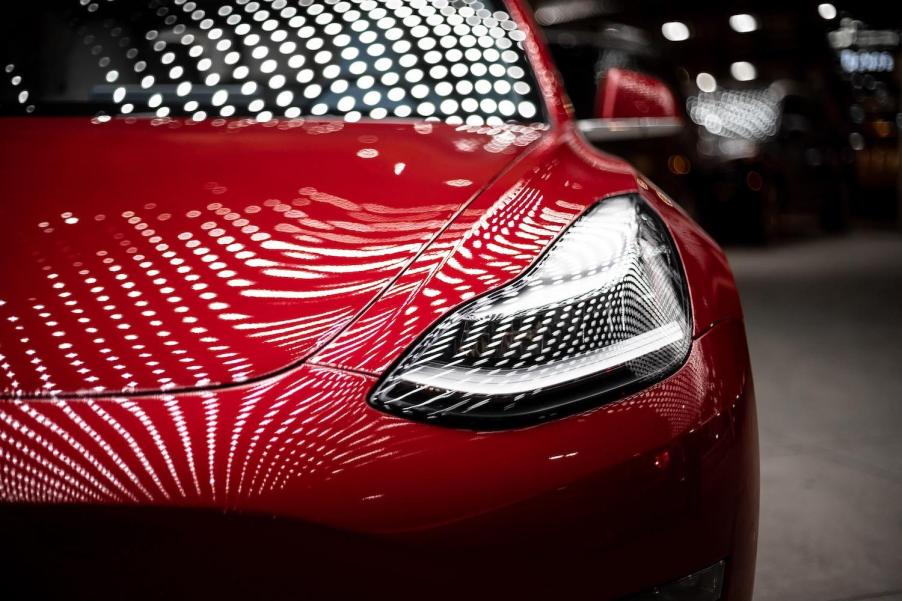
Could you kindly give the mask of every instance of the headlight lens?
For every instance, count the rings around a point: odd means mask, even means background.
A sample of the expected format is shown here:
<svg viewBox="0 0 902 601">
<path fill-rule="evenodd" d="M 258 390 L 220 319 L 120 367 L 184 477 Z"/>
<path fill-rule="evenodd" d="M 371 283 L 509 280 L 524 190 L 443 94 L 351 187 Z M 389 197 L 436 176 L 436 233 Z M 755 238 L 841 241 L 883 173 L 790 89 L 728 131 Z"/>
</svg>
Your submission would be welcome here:
<svg viewBox="0 0 902 601">
<path fill-rule="evenodd" d="M 660 218 L 635 196 L 624 196 L 602 200 L 569 227 L 527 273 L 508 285 L 478 298 L 442 319 L 383 379 L 371 397 L 371 403 L 380 409 L 414 418 L 478 428 L 496 428 L 520 425 L 595 405 L 648 384 L 674 371 L 686 358 L 691 342 L 690 308 L 683 275 L 674 246 Z"/>
</svg>

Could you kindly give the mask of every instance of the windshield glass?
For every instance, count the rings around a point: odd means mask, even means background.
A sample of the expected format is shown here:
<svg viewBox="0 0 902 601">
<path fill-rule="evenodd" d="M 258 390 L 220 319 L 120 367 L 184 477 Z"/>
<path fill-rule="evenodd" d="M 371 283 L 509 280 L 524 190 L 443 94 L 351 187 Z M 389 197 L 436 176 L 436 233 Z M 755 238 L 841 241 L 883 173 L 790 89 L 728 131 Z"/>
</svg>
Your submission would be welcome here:
<svg viewBox="0 0 902 601">
<path fill-rule="evenodd" d="M 274 0 L 259 1 L 113 0 L 45 0 L 16 3 L 17 9 L 4 9 L 0 62 L 0 110 L 3 114 L 189 117 L 198 120 L 214 117 L 249 117 L 265 122 L 275 117 L 340 116 L 350 121 L 366 118 L 418 118 L 476 125 L 543 121 L 542 102 L 522 46 L 525 37 L 498 0 Z"/>
</svg>

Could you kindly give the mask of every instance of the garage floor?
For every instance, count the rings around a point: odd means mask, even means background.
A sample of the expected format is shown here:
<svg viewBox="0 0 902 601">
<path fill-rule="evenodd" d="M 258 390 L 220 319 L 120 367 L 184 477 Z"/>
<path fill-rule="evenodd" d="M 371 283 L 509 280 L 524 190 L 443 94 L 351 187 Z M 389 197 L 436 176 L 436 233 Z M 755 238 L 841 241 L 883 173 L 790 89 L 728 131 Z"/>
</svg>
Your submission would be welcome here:
<svg viewBox="0 0 902 601">
<path fill-rule="evenodd" d="M 761 512 L 756 601 L 846 601 L 871 599 L 902 601 L 902 236 L 889 233 L 872 233 L 758 249 L 737 249 L 729 252 L 743 298 L 758 398 L 761 445 Z"/>
</svg>

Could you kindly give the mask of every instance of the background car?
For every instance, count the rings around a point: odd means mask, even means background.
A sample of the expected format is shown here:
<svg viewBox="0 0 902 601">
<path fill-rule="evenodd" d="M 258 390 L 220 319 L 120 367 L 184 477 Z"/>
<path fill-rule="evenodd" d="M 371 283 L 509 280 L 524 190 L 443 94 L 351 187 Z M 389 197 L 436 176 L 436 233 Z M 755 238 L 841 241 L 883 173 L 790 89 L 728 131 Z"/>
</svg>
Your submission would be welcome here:
<svg viewBox="0 0 902 601">
<path fill-rule="evenodd" d="M 786 31 L 760 27 L 755 17 L 735 7 L 686 7 L 682 18 L 693 17 L 698 25 L 693 35 L 682 21 L 660 23 L 662 10 L 650 2 L 645 10 L 613 4 L 591 10 L 579 10 L 584 3 L 537 3 L 547 26 L 545 32 L 579 118 L 589 119 L 597 114 L 595 82 L 604 79 L 611 69 L 627 69 L 656 78 L 664 84 L 674 99 L 675 113 L 684 127 L 661 130 L 650 138 L 596 139 L 601 148 L 629 160 L 682 204 L 717 240 L 728 242 L 774 242 L 813 229 L 829 232 L 847 231 L 854 213 L 876 210 L 853 206 L 853 192 L 858 185 L 849 144 L 850 127 L 844 121 L 838 105 L 849 97 L 835 74 L 822 64 L 831 55 L 826 36 L 803 26 L 801 37 L 790 32 L 817 17 L 788 10 Z M 728 22 L 731 14 L 742 35 L 730 27 L 714 27 L 713 20 Z M 714 56 L 707 50 L 718 45 L 725 48 L 723 56 Z M 804 66 L 779 60 L 788 55 L 797 56 Z M 713 63 L 726 73 L 709 69 Z M 670 27 L 661 36 L 659 27 Z"/>
</svg>

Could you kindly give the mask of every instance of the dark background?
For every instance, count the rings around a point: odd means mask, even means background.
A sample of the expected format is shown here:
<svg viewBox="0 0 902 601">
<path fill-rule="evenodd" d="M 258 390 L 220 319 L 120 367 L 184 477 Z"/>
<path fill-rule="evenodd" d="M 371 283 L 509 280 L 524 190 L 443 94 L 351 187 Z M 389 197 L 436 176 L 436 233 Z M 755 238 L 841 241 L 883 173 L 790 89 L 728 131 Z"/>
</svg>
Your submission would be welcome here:
<svg viewBox="0 0 902 601">
<path fill-rule="evenodd" d="M 596 82 L 611 66 L 636 70 L 664 80 L 677 96 L 687 126 L 679 135 L 649 140 L 601 144 L 602 149 L 627 158 L 691 212 L 726 248 L 742 294 L 758 395 L 762 462 L 761 524 L 756 595 L 757 600 L 902 600 L 902 176 L 900 168 L 902 7 L 898 2 L 821 2 L 775 1 L 709 3 L 654 0 L 533 0 L 537 21 L 543 26 L 579 118 L 592 118 Z M 675 21 L 686 27 L 688 39 L 667 40 L 661 26 Z M 732 15 L 751 15 L 753 31 L 736 31 L 729 22 Z M 743 61 L 754 66 L 754 79 L 740 69 L 738 81 L 733 63 Z"/>
</svg>

